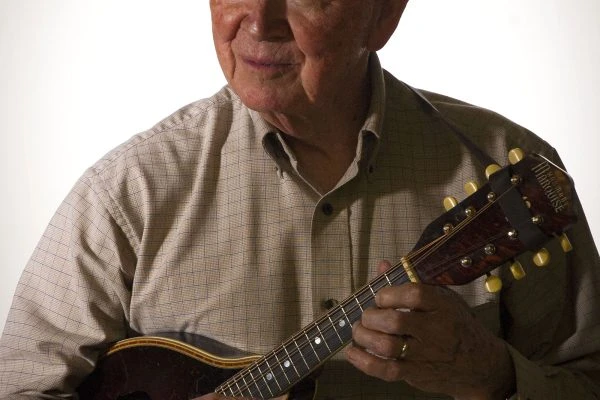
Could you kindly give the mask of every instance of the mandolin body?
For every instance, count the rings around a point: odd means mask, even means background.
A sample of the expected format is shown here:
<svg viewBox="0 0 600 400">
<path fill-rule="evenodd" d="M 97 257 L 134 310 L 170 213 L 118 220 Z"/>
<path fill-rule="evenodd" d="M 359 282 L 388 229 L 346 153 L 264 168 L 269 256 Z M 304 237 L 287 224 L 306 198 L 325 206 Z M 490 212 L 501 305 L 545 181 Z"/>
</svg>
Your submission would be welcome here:
<svg viewBox="0 0 600 400">
<path fill-rule="evenodd" d="M 77 389 L 80 400 L 188 400 L 210 393 L 217 387 L 239 371 L 261 357 L 247 354 L 208 338 L 189 334 L 160 334 L 160 336 L 143 336 L 126 339 L 118 342 L 109 349 L 105 355 L 101 357 L 95 369 Z M 309 376 L 296 385 L 283 399 L 308 400 L 313 399 L 317 382 Z"/>
</svg>

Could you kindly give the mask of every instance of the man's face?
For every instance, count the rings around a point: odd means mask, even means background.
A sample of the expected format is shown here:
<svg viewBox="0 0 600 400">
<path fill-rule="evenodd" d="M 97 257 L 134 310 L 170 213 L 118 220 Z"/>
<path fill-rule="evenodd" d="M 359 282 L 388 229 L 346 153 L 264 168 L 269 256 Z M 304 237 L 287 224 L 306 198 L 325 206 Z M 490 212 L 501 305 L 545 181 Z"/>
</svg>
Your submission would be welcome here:
<svg viewBox="0 0 600 400">
<path fill-rule="evenodd" d="M 334 102 L 350 90 L 363 83 L 368 56 L 367 42 L 373 23 L 374 4 L 379 0 L 210 0 L 215 45 L 218 57 L 226 78 L 233 89 L 247 106 L 261 112 L 274 112 L 301 116 L 312 107 Z"/>
</svg>

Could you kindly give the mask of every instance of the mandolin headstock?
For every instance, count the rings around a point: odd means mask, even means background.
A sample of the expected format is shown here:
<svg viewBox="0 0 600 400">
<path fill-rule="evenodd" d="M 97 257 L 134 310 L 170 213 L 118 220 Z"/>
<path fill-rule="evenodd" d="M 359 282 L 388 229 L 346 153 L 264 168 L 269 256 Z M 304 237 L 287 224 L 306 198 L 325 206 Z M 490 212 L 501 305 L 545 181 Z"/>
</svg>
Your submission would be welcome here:
<svg viewBox="0 0 600 400">
<path fill-rule="evenodd" d="M 489 181 L 479 189 L 472 181 L 465 186 L 469 196 L 459 203 L 452 197 L 444 198 L 445 213 L 435 220 L 426 228 L 412 253 L 405 260 L 420 282 L 439 285 L 458 285 L 468 283 L 487 273 L 486 286 L 491 293 L 501 289 L 501 281 L 489 272 L 508 262 L 515 279 L 521 279 L 525 274 L 523 269 L 514 258 L 527 251 L 533 251 L 533 262 L 540 267 L 548 264 L 550 256 L 543 246 L 547 242 L 556 238 L 561 241 L 564 251 L 571 251 L 571 246 L 564 232 L 577 220 L 574 198 L 573 182 L 566 172 L 542 156 L 534 154 L 524 156 L 521 150 L 515 148 L 509 155 L 511 164 L 503 168 L 496 165 L 489 166 L 486 171 Z"/>
</svg>

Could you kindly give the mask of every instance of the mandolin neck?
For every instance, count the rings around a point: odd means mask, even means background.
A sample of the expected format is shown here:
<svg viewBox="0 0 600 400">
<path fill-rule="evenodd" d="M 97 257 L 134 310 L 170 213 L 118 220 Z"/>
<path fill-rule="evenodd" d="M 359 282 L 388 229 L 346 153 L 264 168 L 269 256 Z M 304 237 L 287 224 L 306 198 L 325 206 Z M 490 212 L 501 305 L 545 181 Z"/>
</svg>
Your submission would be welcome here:
<svg viewBox="0 0 600 400">
<path fill-rule="evenodd" d="M 364 310 L 375 305 L 375 296 L 378 291 L 387 286 L 398 285 L 410 281 L 402 264 L 398 264 L 385 273 L 377 277 L 368 284 L 315 321 L 308 325 L 281 345 L 218 387 L 215 391 L 224 395 L 260 398 L 272 398 L 287 392 L 293 386 L 309 375 L 328 359 L 349 343 L 352 337 L 352 325 L 359 320 Z"/>
</svg>

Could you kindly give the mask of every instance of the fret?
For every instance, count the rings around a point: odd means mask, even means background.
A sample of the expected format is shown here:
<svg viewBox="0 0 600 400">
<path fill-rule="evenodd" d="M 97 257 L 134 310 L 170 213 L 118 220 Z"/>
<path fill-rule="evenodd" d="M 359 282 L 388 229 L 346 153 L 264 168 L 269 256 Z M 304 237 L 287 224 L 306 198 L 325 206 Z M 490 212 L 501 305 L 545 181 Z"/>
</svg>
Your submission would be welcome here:
<svg viewBox="0 0 600 400">
<path fill-rule="evenodd" d="M 350 328 L 351 330 L 351 327 L 354 322 L 359 320 L 362 314 L 362 308 L 360 307 L 360 303 L 358 299 L 357 298 L 353 296 L 349 301 L 348 305 L 345 309 L 345 311 L 348 317 Z M 358 303 L 359 307 L 354 306 L 354 302 Z"/>
<path fill-rule="evenodd" d="M 323 341 L 330 355 L 332 352 L 327 342 L 326 338 L 323 334 L 317 323 L 316 327 L 319 332 L 320 336 L 323 338 Z"/>
<path fill-rule="evenodd" d="M 334 313 L 329 313 L 324 320 L 321 326 L 324 333 L 327 337 L 327 342 L 332 352 L 339 350 L 339 348 L 346 344 L 351 337 L 351 326 L 349 326 L 341 310 L 337 309 Z"/>
<path fill-rule="evenodd" d="M 251 366 L 248 370 L 248 374 L 249 374 L 252 381 L 257 390 L 259 395 L 262 397 L 264 397 L 264 396 L 260 387 L 258 384 L 258 382 L 252 373 L 252 368 Z M 244 382 L 248 388 L 249 390 L 250 388 L 244 378 Z M 259 371 L 260 373 L 260 368 Z"/>
<path fill-rule="evenodd" d="M 288 349 L 284 346 L 283 348 L 287 356 L 287 362 L 289 362 L 294 369 L 299 378 L 300 377 L 302 376 L 297 369 L 295 363 L 294 363 L 292 358 L 287 350 Z M 284 361 L 283 366 L 286 368 L 290 367 L 288 366 L 290 365 L 286 365 L 286 361 Z"/>
<path fill-rule="evenodd" d="M 241 371 L 241 372 L 234 376 L 232 380 L 237 388 L 238 393 L 234 395 L 234 393 L 235 393 L 233 389 L 230 389 L 232 393 L 232 397 L 236 395 L 242 395 L 243 393 L 243 389 L 238 383 L 240 379 L 243 381 L 243 387 L 247 388 L 249 391 L 249 388 L 245 378 L 246 373 L 244 372 L 246 371 Z"/>
<path fill-rule="evenodd" d="M 302 352 L 300 347 L 299 347 L 297 342 L 294 338 L 293 342 L 298 351 L 298 353 L 301 357 L 308 370 L 310 370 L 310 367 L 306 361 L 306 360 Z"/>
<path fill-rule="evenodd" d="M 269 369 L 269 372 L 265 374 L 266 373 L 261 370 L 260 366 L 260 362 L 256 364 L 256 366 L 262 379 L 263 380 L 265 385 L 269 391 L 270 392 L 270 396 L 273 397 L 275 396 L 275 393 L 271 390 L 270 381 L 274 380 L 274 376 L 267 363 L 267 369 Z M 265 361 L 266 363 L 266 358 Z M 261 394 L 262 396 L 262 391 Z"/>
<path fill-rule="evenodd" d="M 363 308 L 361 308 L 361 309 L 370 307 L 375 305 L 375 293 L 369 284 L 367 287 L 362 290 L 357 294 L 357 298 L 358 298 Z"/>
<path fill-rule="evenodd" d="M 220 394 L 226 395 L 235 396 L 235 393 L 231 386 L 227 381 L 225 385 L 226 387 L 227 388 L 222 388 L 222 393 Z M 226 393 L 226 391 L 228 391 L 231 393 Z M 236 384 L 237 386 L 237 383 Z"/>
<path fill-rule="evenodd" d="M 336 330 L 341 337 L 344 344 L 350 340 L 352 336 L 352 325 L 350 320 L 344 309 L 341 306 L 336 312 L 332 314 L 332 318 L 336 321 Z"/>
<path fill-rule="evenodd" d="M 370 283 L 369 285 L 367 285 L 372 294 L 373 298 L 376 296 L 376 292 L 373 289 Z"/>
<path fill-rule="evenodd" d="M 344 341 L 340 335 L 335 325 L 335 324 L 330 315 L 327 316 L 327 317 L 332 327 L 332 328 L 336 334 L 340 342 L 340 344 L 344 344 Z"/>
<path fill-rule="evenodd" d="M 373 287 L 375 292 L 376 293 L 387 286 L 389 286 L 389 279 L 388 281 L 386 277 L 381 276 L 373 281 L 372 283 L 371 281 L 371 287 Z"/>
<path fill-rule="evenodd" d="M 318 354 L 320 360 L 324 360 L 330 357 L 339 347 L 339 345 L 336 346 L 337 342 L 336 334 L 333 330 L 328 320 L 322 317 L 314 326 L 310 328 L 307 332 L 312 341 L 313 346 Z"/>
<path fill-rule="evenodd" d="M 401 268 L 397 267 L 387 272 L 389 273 L 388 274 L 395 285 L 403 283 L 408 282 L 410 281 L 407 276 L 406 272 Z"/>
<path fill-rule="evenodd" d="M 240 388 L 239 384 L 237 379 L 235 380 L 234 381 L 234 382 L 239 394 L 240 394 L 244 393 L 242 392 L 242 388 Z M 233 389 L 230 388 L 231 393 L 232 391 L 232 395 L 233 397 L 234 393 Z M 242 377 L 243 379 L 243 376 Z"/>
<path fill-rule="evenodd" d="M 343 307 L 343 303 L 341 306 L 340 304 L 340 309 L 344 315 L 345 319 L 347 320 L 347 326 L 351 327 L 352 323 L 352 322 L 348 315 Z M 343 329 L 346 325 L 342 323 L 345 321 L 342 319 L 341 318 L 337 325 L 339 326 Z"/>
<path fill-rule="evenodd" d="M 303 331 L 304 335 L 307 339 L 308 342 L 316 357 L 319 362 L 321 361 L 317 352 L 314 347 L 311 339 L 306 332 L 307 331 Z M 318 345 L 320 343 L 320 339 L 319 341 Z M 310 366 L 309 369 L 311 369 Z"/>
<path fill-rule="evenodd" d="M 393 286 L 393 285 L 389 278 L 387 273 L 384 273 L 383 276 L 386 280 L 389 286 Z"/>
<path fill-rule="evenodd" d="M 243 380 L 243 374 L 238 373 L 230 379 L 222 384 L 218 389 L 220 389 L 222 395 L 229 395 L 232 397 L 236 395 L 236 391 L 232 388 L 234 384 L 237 388 L 239 394 L 240 393 L 241 395 L 241 390 L 238 381 L 241 377 Z M 230 392 L 229 394 L 226 392 Z"/>
<path fill-rule="evenodd" d="M 361 311 L 361 312 L 365 312 L 364 311 L 360 302 L 356 296 L 355 294 L 353 297 Z"/>
<path fill-rule="evenodd" d="M 273 355 L 275 358 L 277 366 L 278 365 L 282 372 L 284 377 L 285 377 L 289 384 L 292 384 L 292 382 L 286 372 L 282 363 L 277 355 L 276 351 L 273 351 Z"/>
</svg>

